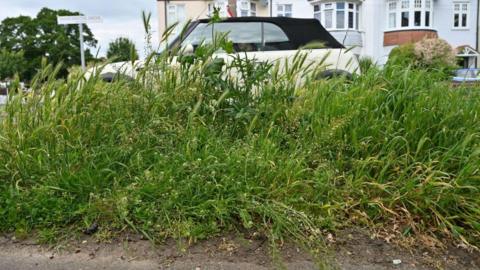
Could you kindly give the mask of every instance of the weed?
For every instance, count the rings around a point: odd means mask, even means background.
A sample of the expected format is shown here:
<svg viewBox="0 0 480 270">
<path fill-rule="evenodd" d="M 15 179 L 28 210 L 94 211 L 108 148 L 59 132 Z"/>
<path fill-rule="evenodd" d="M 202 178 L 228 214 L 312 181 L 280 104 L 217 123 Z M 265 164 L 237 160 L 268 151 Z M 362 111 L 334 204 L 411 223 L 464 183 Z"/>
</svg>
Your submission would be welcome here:
<svg viewBox="0 0 480 270">
<path fill-rule="evenodd" d="M 169 65 L 170 55 L 150 57 L 147 66 L 135 81 L 118 80 L 107 85 L 95 75 L 83 82 L 81 73 L 61 82 L 54 80 L 58 68 L 46 66 L 32 84 L 33 93 L 26 97 L 20 95 L 10 98 L 0 129 L 0 231 L 16 231 L 22 234 L 39 229 L 42 241 L 51 242 L 59 230 L 67 228 L 80 231 L 97 222 L 101 232 L 119 231 L 127 226 L 156 242 L 169 237 L 191 241 L 207 238 L 229 230 L 253 230 L 269 236 L 273 244 L 290 238 L 315 250 L 323 229 L 333 230 L 351 224 L 383 225 L 397 219 L 404 232 L 452 237 L 478 246 L 480 239 L 479 207 L 480 121 L 480 100 L 477 88 L 453 88 L 425 71 L 387 66 L 381 70 L 366 64 L 365 73 L 348 82 L 341 78 L 330 80 L 314 80 L 302 66 L 302 53 L 281 72 L 278 66 L 238 58 L 220 72 L 209 48 L 205 46 L 196 52 L 201 61 L 186 61 L 179 66 Z M 301 87 L 294 81 L 302 76 L 308 76 Z M 242 76 L 231 76 L 233 70 Z"/>
</svg>

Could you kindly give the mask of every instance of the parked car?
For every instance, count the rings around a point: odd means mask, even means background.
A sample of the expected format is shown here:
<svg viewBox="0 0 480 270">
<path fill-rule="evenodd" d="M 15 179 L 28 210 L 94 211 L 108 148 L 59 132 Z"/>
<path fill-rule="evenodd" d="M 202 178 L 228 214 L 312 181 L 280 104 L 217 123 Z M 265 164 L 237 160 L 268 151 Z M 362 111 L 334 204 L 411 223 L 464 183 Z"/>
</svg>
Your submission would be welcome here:
<svg viewBox="0 0 480 270">
<path fill-rule="evenodd" d="M 304 50 L 307 56 L 305 66 L 314 63 L 323 63 L 325 68 L 319 77 L 331 77 L 339 75 L 350 76 L 355 73 L 359 72 L 357 59 L 354 54 L 337 41 L 316 19 L 304 19 L 280 17 L 239 17 L 226 19 L 213 23 L 208 19 L 198 20 L 189 24 L 184 33 L 173 40 L 168 46 L 166 51 L 173 51 L 181 47 L 183 53 L 192 53 L 202 44 L 209 44 L 220 33 L 226 35 L 226 39 L 233 43 L 234 54 L 222 52 L 215 53 L 214 58 L 221 58 L 226 63 L 232 62 L 234 56 L 245 57 L 260 62 L 273 62 L 280 61 L 285 64 L 285 59 L 293 59 L 299 50 Z M 143 62 L 139 61 L 134 63 L 126 62 L 115 63 L 105 66 L 101 73 L 104 80 L 110 81 L 118 74 L 135 77 L 138 71 L 143 66 Z M 172 64 L 176 63 L 176 59 L 172 58 Z"/>
<path fill-rule="evenodd" d="M 456 70 L 455 75 L 452 79 L 454 83 L 480 83 L 480 69 L 477 69 L 471 68 L 469 69 L 462 69 Z"/>
</svg>

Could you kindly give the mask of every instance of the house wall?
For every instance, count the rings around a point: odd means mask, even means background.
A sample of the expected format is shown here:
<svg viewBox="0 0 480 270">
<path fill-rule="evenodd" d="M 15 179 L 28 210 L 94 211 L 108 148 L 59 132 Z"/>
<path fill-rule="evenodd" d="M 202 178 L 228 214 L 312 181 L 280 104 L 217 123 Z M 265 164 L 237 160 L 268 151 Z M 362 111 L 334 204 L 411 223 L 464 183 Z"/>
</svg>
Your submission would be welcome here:
<svg viewBox="0 0 480 270">
<path fill-rule="evenodd" d="M 268 5 L 264 5 L 261 1 L 257 0 L 249 0 L 252 2 L 256 4 L 256 8 L 257 8 L 256 12 L 257 12 L 256 16 L 261 17 L 268 17 L 270 12 L 269 6 Z M 240 14 L 241 4 L 241 0 L 237 0 L 236 7 L 237 7 L 236 12 L 237 15 Z"/>
<path fill-rule="evenodd" d="M 157 1 L 157 8 L 159 20 L 159 33 L 161 38 L 166 29 L 166 19 L 165 17 L 166 13 L 165 6 L 165 2 L 173 4 L 181 4 L 185 5 L 186 15 L 187 19 L 191 19 L 193 20 L 202 18 L 206 18 L 208 14 L 208 5 L 209 1 L 201 0 L 172 0 L 168 1 Z"/>
<path fill-rule="evenodd" d="M 476 27 L 475 22 L 477 18 L 477 14 L 478 0 L 469 0 L 470 6 L 468 21 L 468 29 L 464 30 L 453 29 L 453 4 L 456 2 L 465 2 L 465 0 L 460 1 L 450 0 L 438 0 L 434 2 L 434 11 L 433 26 L 438 32 L 439 37 L 450 43 L 454 48 L 463 45 L 468 45 L 476 49 Z"/>
<path fill-rule="evenodd" d="M 277 10 L 277 5 L 282 4 L 292 4 L 292 13 L 293 13 L 292 17 L 301 18 L 313 18 L 313 8 L 311 4 L 306 0 L 272 0 L 273 4 L 273 16 L 277 16 L 278 15 Z"/>
<path fill-rule="evenodd" d="M 385 34 L 387 27 L 387 0 L 365 0 L 356 2 L 361 3 L 360 10 L 360 16 L 359 31 L 331 31 L 330 33 L 338 40 L 348 46 L 355 46 L 354 52 L 363 56 L 367 56 L 381 64 L 385 64 L 391 51 L 397 45 L 391 45 L 390 42 L 385 43 L 385 39 L 391 40 L 392 36 L 398 36 L 389 33 Z M 437 31 L 439 37 L 444 39 L 454 47 L 464 45 L 468 45 L 474 48 L 480 47 L 477 43 L 477 28 L 476 24 L 480 24 L 477 14 L 479 5 L 478 0 L 433 0 L 433 7 L 432 28 Z M 455 2 L 464 2 L 469 1 L 470 6 L 468 20 L 469 29 L 453 29 L 453 11 Z M 401 35 L 402 39 L 409 38 L 413 38 L 417 36 L 432 36 L 432 33 L 415 33 L 416 31 Z M 301 17 L 313 17 L 313 8 L 311 7 L 308 11 L 304 11 Z M 312 2 L 316 0 L 290 0 L 291 3 L 305 2 L 312 6 Z M 333 1 L 320 1 L 323 2 L 335 2 Z M 355 0 L 348 0 L 354 3 Z"/>
<path fill-rule="evenodd" d="M 209 17 L 208 16 L 208 4 L 214 2 L 221 3 L 225 5 L 230 5 L 231 11 L 236 14 L 240 14 L 240 0 L 175 0 L 157 0 L 157 8 L 159 20 L 158 24 L 159 30 L 160 35 L 162 35 L 166 29 L 166 24 L 165 15 L 166 17 L 165 3 L 170 4 L 181 4 L 185 5 L 187 19 L 195 20 Z M 257 16 L 269 16 L 270 10 L 268 5 L 264 5 L 258 0 L 250 0 L 256 3 L 257 11 Z M 304 1 L 302 0 L 295 0 L 298 1 Z"/>
<path fill-rule="evenodd" d="M 477 21 L 478 19 L 477 26 L 477 33 L 476 31 L 477 39 L 477 46 L 476 48 L 477 52 L 480 51 L 480 3 L 477 3 Z M 477 59 L 477 67 L 479 67 L 480 65 L 480 59 Z"/>
</svg>

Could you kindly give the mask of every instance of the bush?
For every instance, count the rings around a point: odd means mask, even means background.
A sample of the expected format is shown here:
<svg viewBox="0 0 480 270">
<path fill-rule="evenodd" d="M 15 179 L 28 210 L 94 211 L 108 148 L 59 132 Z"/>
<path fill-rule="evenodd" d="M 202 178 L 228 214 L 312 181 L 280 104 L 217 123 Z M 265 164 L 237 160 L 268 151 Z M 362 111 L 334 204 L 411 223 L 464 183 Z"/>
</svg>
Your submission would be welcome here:
<svg viewBox="0 0 480 270">
<path fill-rule="evenodd" d="M 441 39 L 433 38 L 435 39 L 424 39 L 416 43 L 415 42 L 414 51 L 415 55 L 418 61 L 418 65 L 422 67 L 431 68 L 450 68 L 455 67 L 456 63 L 456 55 L 454 49 L 445 40 Z"/>
<path fill-rule="evenodd" d="M 415 47 L 413 43 L 408 43 L 394 48 L 391 52 L 389 56 L 388 63 L 389 64 L 399 65 L 403 67 L 411 66 L 415 66 L 417 63 L 417 58 L 415 54 Z"/>
<path fill-rule="evenodd" d="M 409 66 L 413 68 L 425 69 L 431 71 L 438 71 L 447 74 L 449 74 L 451 70 L 455 68 L 456 64 L 456 56 L 452 47 L 444 40 L 435 38 L 424 39 L 416 43 L 411 43 L 399 46 L 392 50 L 389 57 L 388 64 L 393 65 L 398 65 L 404 67 Z"/>
</svg>

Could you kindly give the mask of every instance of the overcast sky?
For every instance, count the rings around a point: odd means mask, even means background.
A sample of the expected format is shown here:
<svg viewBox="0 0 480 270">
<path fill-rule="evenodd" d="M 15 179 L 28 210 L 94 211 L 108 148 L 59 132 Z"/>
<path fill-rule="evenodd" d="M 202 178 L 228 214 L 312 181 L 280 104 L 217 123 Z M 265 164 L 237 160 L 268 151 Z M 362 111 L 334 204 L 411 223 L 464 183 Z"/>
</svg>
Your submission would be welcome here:
<svg viewBox="0 0 480 270">
<path fill-rule="evenodd" d="M 109 42 L 120 36 L 127 37 L 135 41 L 140 55 L 143 55 L 144 49 L 144 29 L 141 17 L 142 10 L 148 11 L 152 13 L 152 18 L 151 25 L 154 32 L 154 46 L 158 41 L 156 0 L 0 0 L 0 21 L 8 17 L 15 17 L 21 15 L 35 16 L 39 12 L 41 8 L 46 7 L 53 9 L 67 9 L 73 11 L 78 11 L 86 15 L 98 15 L 103 17 L 103 23 L 89 25 L 95 37 L 99 42 L 101 56 L 105 55 Z M 93 49 L 92 53 L 96 53 Z"/>
</svg>

